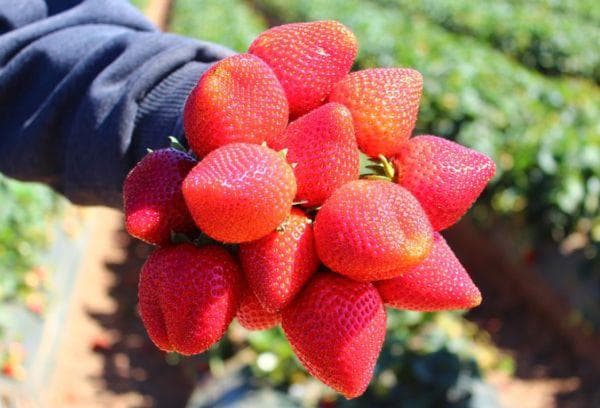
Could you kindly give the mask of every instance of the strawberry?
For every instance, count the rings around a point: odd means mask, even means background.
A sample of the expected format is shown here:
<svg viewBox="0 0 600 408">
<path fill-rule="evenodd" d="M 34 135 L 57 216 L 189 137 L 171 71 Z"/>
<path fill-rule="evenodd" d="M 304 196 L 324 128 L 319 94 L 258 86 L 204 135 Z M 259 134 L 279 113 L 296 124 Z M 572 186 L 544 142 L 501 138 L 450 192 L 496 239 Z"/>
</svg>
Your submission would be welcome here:
<svg viewBox="0 0 600 408">
<path fill-rule="evenodd" d="M 375 364 L 383 344 L 386 328 L 386 313 L 377 290 L 371 283 L 354 281 L 330 272 L 319 272 L 310 280 L 305 288 L 293 302 L 282 312 L 282 327 L 295 353 L 309 373 L 349 399 L 361 395 L 367 387 L 373 374 Z"/>
<path fill-rule="evenodd" d="M 281 316 L 279 312 L 270 312 L 263 307 L 253 292 L 247 285 L 242 293 L 240 305 L 236 317 L 241 325 L 248 330 L 265 330 L 277 326 L 281 320 Z"/>
<path fill-rule="evenodd" d="M 124 194 L 125 226 L 129 234 L 151 244 L 164 245 L 170 242 L 171 232 L 190 233 L 195 230 L 195 226 L 184 201 L 181 191 L 181 183 L 197 162 L 186 153 L 170 148 L 153 151 L 146 156 L 128 173 L 123 186 Z"/>
<path fill-rule="evenodd" d="M 367 281 L 388 279 L 419 264 L 428 254 L 431 248 L 433 237 L 433 232 L 426 215 L 415 198 L 406 189 L 389 181 L 357 180 L 346 184 L 334 192 L 330 198 L 323 204 L 315 219 L 315 239 L 319 256 L 323 263 L 334 271 L 348 276 L 353 279 Z"/>
<path fill-rule="evenodd" d="M 396 182 L 411 191 L 420 202 L 425 211 L 428 215 L 434 229 L 440 231 L 456 223 L 467 211 L 483 190 L 495 172 L 495 164 L 490 158 L 483 154 L 442 138 L 427 135 L 415 137 L 409 140 L 392 160 L 396 171 Z"/>
<path fill-rule="evenodd" d="M 234 142 L 260 143 L 273 140 L 285 129 L 288 121 L 288 106 L 284 91 L 271 69 L 258 57 L 248 54 L 241 54 L 226 58 L 213 65 L 202 77 L 188 97 L 184 110 L 184 128 L 187 139 L 193 151 L 200 157 L 221 146 Z"/>
<path fill-rule="evenodd" d="M 317 21 L 311 22 L 286 24 L 269 29 L 257 37 L 249 47 L 249 52 L 263 59 L 273 70 L 280 81 L 286 93 L 292 118 L 302 115 L 323 104 L 335 83 L 340 80 L 349 72 L 358 51 L 358 43 L 354 35 L 347 27 L 336 21 Z"/>
<path fill-rule="evenodd" d="M 376 157 L 380 154 L 387 156 L 395 154 L 410 136 L 416 122 L 421 96 L 423 79 L 419 72 L 411 69 L 401 68 L 378 68 L 358 71 L 351 73 L 335 85 L 329 97 L 329 101 L 344 104 L 352 114 L 358 146 L 367 155 Z"/>
<path fill-rule="evenodd" d="M 258 240 L 240 245 L 239 256 L 247 281 L 261 303 L 267 310 L 281 310 L 291 301 L 318 267 L 319 261 L 316 251 L 311 220 L 300 209 L 293 209 L 287 221 L 282 224 L 281 228 Z"/>
<path fill-rule="evenodd" d="M 421 311 L 434 311 L 471 308 L 480 304 L 482 299 L 480 293 L 461 264 L 440 234 L 436 232 L 434 236 L 434 243 L 430 254 L 421 264 L 399 276 L 393 279 L 377 282 L 376 286 L 385 304 L 394 308 Z"/>
<path fill-rule="evenodd" d="M 236 314 L 240 297 L 242 276 L 238 265 L 227 251 L 221 247 L 215 246 L 196 247 L 190 244 L 181 244 L 176 246 L 160 248 L 153 252 L 142 267 L 138 290 L 140 314 L 148 334 L 157 347 L 166 351 L 175 351 L 181 354 L 189 355 L 203 352 L 220 339 Z"/>
<path fill-rule="evenodd" d="M 182 186 L 184 198 L 197 225 L 207 236 L 223 242 L 236 243 L 252 241 L 261 238 L 274 230 L 290 213 L 296 191 L 296 183 L 292 169 L 283 156 L 265 146 L 242 143 L 232 143 L 214 150 L 192 169 L 184 181 Z"/>
<path fill-rule="evenodd" d="M 287 156 L 288 162 L 295 163 L 294 173 L 298 184 L 297 201 L 306 201 L 305 206 L 312 207 L 321 205 L 331 194 L 334 190 L 349 181 L 358 179 L 360 170 L 359 151 L 356 142 L 350 112 L 342 105 L 334 103 L 328 103 L 303 116 L 291 123 L 281 137 L 279 147 L 288 149 Z"/>
</svg>

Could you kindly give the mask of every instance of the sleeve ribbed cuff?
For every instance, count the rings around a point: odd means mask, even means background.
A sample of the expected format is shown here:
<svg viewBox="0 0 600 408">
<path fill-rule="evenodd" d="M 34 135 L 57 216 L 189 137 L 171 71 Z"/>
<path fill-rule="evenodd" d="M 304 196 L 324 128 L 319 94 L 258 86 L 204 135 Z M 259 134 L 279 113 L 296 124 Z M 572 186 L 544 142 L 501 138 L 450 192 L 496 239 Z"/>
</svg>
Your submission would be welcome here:
<svg viewBox="0 0 600 408">
<path fill-rule="evenodd" d="M 138 113 L 136 117 L 135 136 L 134 156 L 136 161 L 141 159 L 147 153 L 147 149 L 158 149 L 169 145 L 168 136 L 174 136 L 183 141 L 183 129 L 182 120 L 183 108 L 188 95 L 202 75 L 212 63 L 190 62 L 172 73 L 164 79 L 145 96 L 139 105 Z"/>
</svg>

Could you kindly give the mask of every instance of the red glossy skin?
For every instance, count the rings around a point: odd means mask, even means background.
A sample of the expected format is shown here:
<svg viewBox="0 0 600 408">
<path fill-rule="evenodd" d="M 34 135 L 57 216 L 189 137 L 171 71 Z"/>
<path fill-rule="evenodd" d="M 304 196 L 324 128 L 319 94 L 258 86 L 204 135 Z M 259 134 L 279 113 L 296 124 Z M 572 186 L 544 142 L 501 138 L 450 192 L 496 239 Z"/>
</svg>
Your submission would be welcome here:
<svg viewBox="0 0 600 408">
<path fill-rule="evenodd" d="M 401 147 L 409 138 L 415 125 L 418 113 L 421 96 L 423 80 L 422 75 L 417 71 L 405 68 L 376 68 L 352 72 L 335 85 L 329 97 L 329 101 L 343 104 L 349 109 L 353 117 L 356 136 L 359 148 L 366 154 L 372 157 L 376 157 L 380 154 L 390 156 L 398 152 Z"/>
<path fill-rule="evenodd" d="M 146 242 L 157 245 L 164 245 L 170 242 L 171 232 L 190 233 L 195 230 L 195 225 L 185 204 L 181 189 L 181 183 L 196 163 L 192 157 L 178 150 L 168 148 L 154 151 L 145 156 L 129 173 L 125 180 L 123 189 L 125 220 L 125 227 L 129 234 Z"/>
<path fill-rule="evenodd" d="M 140 314 L 146 329 L 151 339 L 157 347 L 165 351 L 173 351 L 187 355 L 202 353 L 220 339 L 236 314 L 240 300 L 242 280 L 240 268 L 231 256 L 224 248 L 216 246 L 207 246 L 198 248 L 190 244 L 182 244 L 175 246 L 156 249 L 147 260 L 141 271 L 138 293 Z"/>
<path fill-rule="evenodd" d="M 300 209 L 293 209 L 288 219 L 283 225 L 282 229 L 273 232 L 257 241 L 241 244 L 239 250 L 239 255 L 243 270 L 247 280 L 254 293 L 263 306 L 269 310 L 282 310 L 297 294 L 309 278 L 317 269 L 320 263 L 316 252 L 312 223 L 310 219 Z"/>
<path fill-rule="evenodd" d="M 320 259 L 328 267 L 336 272 L 357 280 L 366 281 L 389 279 L 417 265 L 430 253 L 433 237 L 433 231 L 425 213 L 415 198 L 405 189 L 394 183 L 388 181 L 358 180 L 346 184 L 334 192 L 332 196 L 323 204 L 315 219 L 315 238 Z"/>
<path fill-rule="evenodd" d="M 229 143 L 240 142 L 260 144 L 265 141 L 271 142 L 284 130 L 288 122 L 288 105 L 284 91 L 272 70 L 258 57 L 248 54 L 240 54 L 223 59 L 212 66 L 202 77 L 188 97 L 184 110 L 184 127 L 186 136 L 191 148 L 199 157 L 203 157 L 213 150 Z"/>
<path fill-rule="evenodd" d="M 433 249 L 430 254 L 421 264 L 393 279 L 376 282 L 376 286 L 385 304 L 394 308 L 421 311 L 435 311 L 473 308 L 481 303 L 482 298 L 480 292 L 470 278 L 468 274 L 440 234 L 435 232 Z"/>
<path fill-rule="evenodd" d="M 349 399 L 359 396 L 364 392 L 372 378 L 374 367 L 385 338 L 386 326 L 386 314 L 380 297 L 373 285 L 367 282 L 358 282 L 330 272 L 319 272 L 310 280 L 305 288 L 291 305 L 282 312 L 282 327 L 295 353 L 309 373 Z"/>
<path fill-rule="evenodd" d="M 312 22 L 286 24 L 269 29 L 257 37 L 249 47 L 249 52 L 263 59 L 273 70 L 284 88 L 289 104 L 291 117 L 296 118 L 316 108 L 325 102 L 334 84 L 340 80 L 349 72 L 358 51 L 358 44 L 354 35 L 347 27 L 336 21 L 318 21 Z"/>
<path fill-rule="evenodd" d="M 358 179 L 360 171 L 359 152 L 355 136 L 350 112 L 342 105 L 335 103 L 328 103 L 316 109 L 292 122 L 281 136 L 280 143 L 275 147 L 278 151 L 283 148 L 288 148 L 287 157 L 288 163 L 295 163 L 294 172 L 298 186 L 296 201 L 303 202 L 305 207 L 318 207 L 338 188 L 347 182 Z"/>
<path fill-rule="evenodd" d="M 249 330 L 266 330 L 277 326 L 281 320 L 281 314 L 278 312 L 272 312 L 265 309 L 258 300 L 250 288 L 246 286 L 242 296 L 240 306 L 238 311 L 236 317 L 240 324 L 245 328 Z"/>
<path fill-rule="evenodd" d="M 222 242 L 233 243 L 247 242 L 259 239 L 273 231 L 290 213 L 297 188 L 292 168 L 280 154 L 264 146 L 242 143 L 232 143 L 224 146 L 208 154 L 188 175 L 183 183 L 183 195 L 195 222 L 202 232 L 214 239 Z"/>
<path fill-rule="evenodd" d="M 447 228 L 457 222 L 467 211 L 481 193 L 495 172 L 495 164 L 490 158 L 483 154 L 455 143 L 438 137 L 426 135 L 411 138 L 393 159 L 396 170 L 396 182 L 409 190 L 417 198 L 428 215 L 433 227 L 437 231 Z"/>
</svg>

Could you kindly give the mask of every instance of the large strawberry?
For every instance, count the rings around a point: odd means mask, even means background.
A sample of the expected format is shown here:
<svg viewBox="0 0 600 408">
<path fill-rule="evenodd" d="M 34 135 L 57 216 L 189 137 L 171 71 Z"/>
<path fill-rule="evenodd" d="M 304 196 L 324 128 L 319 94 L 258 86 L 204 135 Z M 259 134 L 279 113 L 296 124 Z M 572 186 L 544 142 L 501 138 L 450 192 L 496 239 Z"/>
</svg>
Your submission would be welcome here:
<svg viewBox="0 0 600 408">
<path fill-rule="evenodd" d="M 149 153 L 130 171 L 125 180 L 123 188 L 124 198 L 125 225 L 129 234 L 146 242 L 158 245 L 168 244 L 170 240 L 171 232 L 189 233 L 195 231 L 195 226 L 184 201 L 181 191 L 181 185 L 183 180 L 196 163 L 194 159 L 185 153 L 171 148 L 166 148 Z"/>
<path fill-rule="evenodd" d="M 239 255 L 244 273 L 250 286 L 263 306 L 270 310 L 281 310 L 289 303 L 300 290 L 304 284 L 316 270 L 319 264 L 319 260 L 316 251 L 311 220 L 300 209 L 293 209 L 288 219 L 277 230 L 258 240 L 240 245 Z"/>
<path fill-rule="evenodd" d="M 390 156 L 396 153 L 411 135 L 417 118 L 421 96 L 423 79 L 421 74 L 417 71 L 405 68 L 376 68 L 358 71 L 351 73 L 335 85 L 329 97 L 329 101 L 341 103 L 348 107 L 352 114 L 359 148 L 366 154 L 373 157 L 380 155 Z"/>
<path fill-rule="evenodd" d="M 294 118 L 306 113 L 324 103 L 334 84 L 341 79 L 349 72 L 358 51 L 358 44 L 354 35 L 347 27 L 336 21 L 318 21 L 314 22 L 288 24 L 272 28 L 259 35 L 249 47 L 249 52 L 263 59 L 273 70 L 285 90 L 289 104 L 290 114 Z"/>
<path fill-rule="evenodd" d="M 308 282 L 306 287 L 282 314 L 282 327 L 294 351 L 302 363 L 311 374 L 347 398 L 353 398 L 362 394 L 370 382 L 376 361 L 380 352 L 385 336 L 386 326 L 386 314 L 379 294 L 371 283 L 354 281 L 330 272 L 319 272 Z"/>
<path fill-rule="evenodd" d="M 481 303 L 481 294 L 470 278 L 468 274 L 440 234 L 436 232 L 434 236 L 434 243 L 430 254 L 421 264 L 393 279 L 377 282 L 376 286 L 385 304 L 395 308 L 422 311 L 433 311 L 459 309 L 466 309 L 474 307 Z"/>
<path fill-rule="evenodd" d="M 433 232 L 426 215 L 415 198 L 407 190 L 396 184 L 388 181 L 368 180 L 357 180 L 346 184 L 334 192 L 321 208 L 315 219 L 315 238 L 319 256 L 323 263 L 334 271 L 355 279 L 368 281 L 388 279 L 419 264 L 430 253 L 433 237 Z"/>
<path fill-rule="evenodd" d="M 139 309 L 145 327 L 152 341 L 161 349 L 187 355 L 201 353 L 220 339 L 236 314 L 240 298 L 242 279 L 241 272 L 236 262 L 226 250 L 217 246 L 209 246 L 198 248 L 190 244 L 181 244 L 176 246 L 161 248 L 154 251 L 143 266 L 139 283 Z"/>
<path fill-rule="evenodd" d="M 495 172 L 495 166 L 493 161 L 485 155 L 450 141 L 438 137 L 426 135 L 412 138 L 407 142 L 393 159 L 396 171 L 396 182 L 408 189 L 417 198 L 428 215 L 434 229 L 440 231 L 456 223 L 475 201 Z"/>
<path fill-rule="evenodd" d="M 284 91 L 272 70 L 258 57 L 248 54 L 240 54 L 219 61 L 204 74 L 187 99 L 184 111 L 184 127 L 187 139 L 193 151 L 200 157 L 221 146 L 234 142 L 260 143 L 273 140 L 285 129 L 288 121 L 288 106 Z"/>
<path fill-rule="evenodd" d="M 212 238 L 223 242 L 236 243 L 252 241 L 261 238 L 274 230 L 289 215 L 296 192 L 296 183 L 293 171 L 282 155 L 264 146 L 244 143 L 232 143 L 214 150 L 195 166 L 183 182 L 183 195 L 197 226 L 206 234 Z"/>
<path fill-rule="evenodd" d="M 298 185 L 297 200 L 303 202 L 306 207 L 315 207 L 321 205 L 332 193 L 337 188 L 349 181 L 358 179 L 360 170 L 359 151 L 356 143 L 350 111 L 342 105 L 334 103 L 328 103 L 303 116 L 291 123 L 281 137 L 277 148 L 288 148 L 287 156 L 288 162 L 295 164 L 294 171 Z"/>
<path fill-rule="evenodd" d="M 278 312 L 272 312 L 265 309 L 261 304 L 251 289 L 247 285 L 243 291 L 239 308 L 236 317 L 240 324 L 245 328 L 249 330 L 265 330 L 274 327 L 280 323 L 281 319 L 281 314 Z"/>
</svg>

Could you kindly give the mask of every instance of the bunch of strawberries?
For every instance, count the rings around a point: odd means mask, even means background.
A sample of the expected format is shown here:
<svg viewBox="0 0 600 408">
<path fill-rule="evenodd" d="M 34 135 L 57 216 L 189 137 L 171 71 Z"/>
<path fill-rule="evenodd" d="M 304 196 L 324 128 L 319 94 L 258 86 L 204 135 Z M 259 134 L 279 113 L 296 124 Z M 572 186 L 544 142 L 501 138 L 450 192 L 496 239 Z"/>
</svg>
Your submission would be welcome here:
<svg viewBox="0 0 600 408">
<path fill-rule="evenodd" d="M 126 228 L 131 235 L 158 246 L 143 265 L 139 285 L 139 311 L 151 340 L 162 350 L 188 354 L 202 353 L 221 338 L 234 318 L 250 330 L 266 329 L 280 324 L 296 355 L 311 374 L 349 399 L 362 395 L 369 383 L 386 334 L 386 305 L 393 308 L 427 311 L 471 308 L 482 302 L 480 293 L 439 232 L 455 223 L 471 206 L 495 172 L 495 165 L 487 156 L 436 136 L 410 137 L 416 122 L 422 89 L 422 74 L 406 67 L 369 69 L 349 73 L 359 47 L 351 30 L 334 20 L 281 25 L 262 33 L 249 47 L 248 53 L 232 56 L 215 64 L 204 74 L 189 96 L 184 111 L 184 131 L 192 152 L 170 148 L 150 152 L 127 176 L 124 186 Z M 370 159 L 367 174 L 360 174 L 362 155 Z"/>
</svg>

